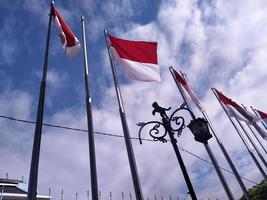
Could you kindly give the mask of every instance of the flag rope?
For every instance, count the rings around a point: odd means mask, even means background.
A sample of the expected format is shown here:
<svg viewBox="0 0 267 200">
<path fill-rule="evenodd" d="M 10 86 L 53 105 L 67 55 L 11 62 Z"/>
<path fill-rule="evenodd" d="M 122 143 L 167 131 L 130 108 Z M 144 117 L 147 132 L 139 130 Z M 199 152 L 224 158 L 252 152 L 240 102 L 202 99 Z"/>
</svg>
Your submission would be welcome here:
<svg viewBox="0 0 267 200">
<path fill-rule="evenodd" d="M 87 133 L 88 131 L 88 130 L 77 128 L 70 127 L 58 125 L 43 123 L 44 126 L 49 127 L 63 129 L 80 132 L 84 132 Z M 37 123 L 33 121 L 20 119 L 8 116 L 2 115 L 0 115 L 0 118 L 19 122 L 23 123 L 34 124 Z M 200 160 L 209 164 L 212 165 L 212 162 L 209 161 L 201 157 L 194 153 L 187 150 L 182 147 L 178 146 L 178 148 L 187 153 L 195 157 Z M 94 131 L 95 134 L 107 136 L 120 138 L 124 138 L 124 136 L 122 135 L 115 134 L 102 132 L 96 131 Z M 254 181 L 242 176 L 239 176 L 243 179 L 249 182 L 255 184 L 259 184 Z M 233 172 L 225 168 L 218 165 L 221 169 L 229 173 L 233 174 Z M 143 141 L 156 142 L 152 139 L 142 138 Z M 130 137 L 130 139 L 135 140 L 139 140 L 139 138 L 137 137 Z"/>
</svg>

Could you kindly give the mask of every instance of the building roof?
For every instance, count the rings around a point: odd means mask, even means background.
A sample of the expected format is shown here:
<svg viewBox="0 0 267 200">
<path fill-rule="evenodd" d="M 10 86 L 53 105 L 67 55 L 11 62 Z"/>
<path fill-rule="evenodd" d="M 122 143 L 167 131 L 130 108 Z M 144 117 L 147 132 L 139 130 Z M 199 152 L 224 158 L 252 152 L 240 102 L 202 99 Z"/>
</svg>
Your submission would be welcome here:
<svg viewBox="0 0 267 200">
<path fill-rule="evenodd" d="M 26 200 L 27 198 L 27 189 L 23 190 L 24 186 L 23 188 L 21 185 L 28 186 L 24 182 L 20 180 L 6 179 L 0 178 L 0 196 L 2 200 Z M 53 198 L 48 196 L 42 195 L 37 195 L 37 200 L 49 200 Z"/>
</svg>

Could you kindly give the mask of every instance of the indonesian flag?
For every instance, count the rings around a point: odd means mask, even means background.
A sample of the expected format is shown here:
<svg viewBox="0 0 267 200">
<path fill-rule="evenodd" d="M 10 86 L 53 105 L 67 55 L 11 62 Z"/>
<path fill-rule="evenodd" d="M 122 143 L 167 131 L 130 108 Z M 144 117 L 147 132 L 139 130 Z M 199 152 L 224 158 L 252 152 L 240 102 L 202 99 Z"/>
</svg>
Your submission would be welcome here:
<svg viewBox="0 0 267 200">
<path fill-rule="evenodd" d="M 260 127 L 257 123 L 253 123 L 253 126 L 261 136 L 263 139 L 267 140 L 267 131 Z"/>
<path fill-rule="evenodd" d="M 267 126 L 267 113 L 263 112 L 264 111 L 260 111 L 256 109 L 255 110 L 258 115 L 258 117 L 259 115 L 261 119 Z"/>
<path fill-rule="evenodd" d="M 201 112 L 205 110 L 204 109 L 200 101 L 195 94 L 192 89 L 188 81 L 180 75 L 177 71 L 172 68 L 173 72 L 174 72 L 175 78 L 177 83 L 183 86 L 183 87 L 187 92 L 189 96 L 190 96 L 192 100 Z"/>
<path fill-rule="evenodd" d="M 235 117 L 239 120 L 251 123 L 252 124 L 257 121 L 259 121 L 259 118 L 255 115 L 249 112 L 243 108 L 235 102 L 233 101 L 229 98 L 225 96 L 221 93 L 215 89 L 214 89 L 219 99 L 223 104 L 226 110 L 230 117 Z"/>
<path fill-rule="evenodd" d="M 56 9 L 54 5 L 52 5 L 52 9 L 51 11 L 52 17 L 52 21 L 58 33 L 62 44 L 64 49 L 69 57 L 71 58 L 75 57 L 78 53 L 80 49 L 80 43 L 68 25 Z"/>
<path fill-rule="evenodd" d="M 157 42 L 135 41 L 125 40 L 109 35 L 109 41 L 113 51 L 112 51 L 115 58 L 118 59 L 127 78 L 135 80 L 151 82 L 155 81 L 160 83 L 161 79 L 160 74 L 160 69 L 158 64 L 157 55 Z"/>
</svg>

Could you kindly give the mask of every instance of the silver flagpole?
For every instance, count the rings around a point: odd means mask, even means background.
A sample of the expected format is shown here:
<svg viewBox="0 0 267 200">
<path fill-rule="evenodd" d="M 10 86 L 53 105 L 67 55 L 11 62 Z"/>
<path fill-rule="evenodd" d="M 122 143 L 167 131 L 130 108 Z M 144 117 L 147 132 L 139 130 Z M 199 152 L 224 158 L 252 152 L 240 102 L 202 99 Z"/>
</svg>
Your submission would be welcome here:
<svg viewBox="0 0 267 200">
<path fill-rule="evenodd" d="M 256 115 L 258 116 L 258 114 L 252 106 L 251 107 L 251 108 Z M 261 121 L 261 122 L 265 129 L 267 129 L 267 127 L 264 122 Z M 259 117 L 261 118 L 260 115 Z"/>
<path fill-rule="evenodd" d="M 235 117 L 236 120 L 247 137 L 252 145 L 256 151 L 261 160 L 267 169 L 267 164 L 265 160 L 254 143 L 251 137 L 250 137 L 248 133 L 244 127 L 239 120 Z"/>
<path fill-rule="evenodd" d="M 232 193 L 227 183 L 221 170 L 218 165 L 217 160 L 216 160 L 208 143 L 207 141 L 207 144 L 203 143 L 204 146 L 211 160 L 217 174 L 222 184 L 228 198 L 228 199 L 233 200 L 234 200 L 233 194 Z M 169 69 L 172 75 L 184 101 L 187 107 L 191 112 L 193 114 L 191 114 L 193 119 L 196 119 L 195 114 L 194 116 L 193 111 L 189 105 L 189 103 L 185 97 L 185 96 L 179 83 L 176 82 L 176 79 L 174 74 L 173 73 L 173 69 L 171 66 Z"/>
<path fill-rule="evenodd" d="M 247 125 L 250 130 L 253 134 L 256 139 L 264 151 L 266 154 L 267 152 L 266 150 L 258 138 L 254 131 L 246 121 L 246 123 Z M 242 104 L 241 104 L 246 111 L 248 109 Z M 255 114 L 257 115 L 256 112 Z"/>
<path fill-rule="evenodd" d="M 217 134 L 214 127 L 209 118 L 205 110 L 202 111 L 203 116 L 208 122 L 210 128 L 212 132 L 216 139 L 217 143 L 219 146 L 226 159 L 234 174 L 244 194 L 244 195 L 247 200 L 250 200 L 250 198 L 247 190 L 236 168 L 229 155 L 224 146 L 222 142 L 217 135 Z M 187 78 L 186 75 L 187 74 L 182 73 L 183 76 L 187 81 L 189 83 Z"/>
<path fill-rule="evenodd" d="M 50 10 L 48 27 L 46 44 L 45 57 L 44 62 L 42 79 L 40 87 L 39 99 L 38 106 L 36 123 L 35 128 L 34 142 L 33 145 L 31 161 L 30 173 L 28 189 L 27 198 L 27 200 L 36 200 L 37 190 L 38 174 L 39 158 L 40 154 L 41 138 L 42 132 L 43 116 L 44 110 L 45 94 L 46 82 L 48 63 L 49 46 L 51 29 L 52 11 L 52 7 L 54 3 L 52 0 L 50 7 Z"/>
<path fill-rule="evenodd" d="M 223 109 L 225 113 L 228 117 L 232 124 L 236 130 L 241 139 L 248 151 L 256 165 L 260 172 L 266 181 L 266 175 L 264 171 L 257 160 L 255 156 L 249 147 L 247 143 L 242 135 L 240 131 L 232 119 L 227 112 L 225 108 L 219 99 L 215 91 L 214 92 L 214 88 L 211 88 L 212 91 L 220 104 Z"/>
<path fill-rule="evenodd" d="M 84 70 L 85 90 L 85 96 L 87 115 L 88 136 L 89 148 L 90 169 L 91 183 L 92 199 L 97 200 L 98 200 L 98 194 L 97 173 L 96 162 L 95 149 L 95 145 L 93 129 L 93 125 L 92 106 L 92 101 L 89 90 L 88 71 L 88 66 L 87 49 L 85 31 L 84 18 L 82 15 L 81 19 L 82 29 L 83 40 L 84 60 Z"/>
<path fill-rule="evenodd" d="M 129 162 L 132 177 L 136 198 L 138 200 L 143 200 L 143 196 L 141 188 L 135 159 L 129 131 L 127 122 L 124 108 L 118 79 L 117 75 L 113 58 L 110 51 L 110 47 L 108 41 L 108 32 L 104 29 L 104 33 L 110 61 L 114 82 L 119 108 L 120 116 L 123 130 L 125 141 L 127 151 Z"/>
</svg>

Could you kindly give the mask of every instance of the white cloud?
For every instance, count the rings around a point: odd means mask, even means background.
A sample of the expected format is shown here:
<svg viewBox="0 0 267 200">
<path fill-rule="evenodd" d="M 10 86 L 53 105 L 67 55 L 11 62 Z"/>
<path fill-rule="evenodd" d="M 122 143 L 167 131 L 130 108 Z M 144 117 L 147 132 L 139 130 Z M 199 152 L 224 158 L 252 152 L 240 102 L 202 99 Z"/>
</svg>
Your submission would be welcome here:
<svg viewBox="0 0 267 200">
<path fill-rule="evenodd" d="M 97 16 L 89 21 L 97 38 L 103 38 L 102 27 L 109 25 L 116 35 L 129 39 L 156 40 L 159 44 L 159 61 L 162 67 L 163 83 L 146 83 L 130 81 L 125 84 L 120 84 L 131 136 L 138 137 L 138 131 L 137 122 L 161 118 L 153 117 L 151 104 L 157 100 L 161 106 L 177 108 L 182 102 L 181 98 L 168 70 L 168 65 L 173 65 L 187 73 L 193 87 L 198 95 L 203 97 L 203 101 L 218 133 L 241 175 L 257 182 L 262 178 L 238 136 L 209 88 L 215 86 L 223 90 L 226 94 L 243 103 L 267 109 L 264 99 L 266 99 L 265 88 L 266 73 L 264 68 L 266 61 L 266 3 L 262 1 L 250 1 L 246 5 L 241 1 L 217 1 L 211 4 L 207 2 L 200 8 L 196 1 L 162 1 L 156 19 L 148 24 L 142 24 L 134 22 L 129 19 L 127 25 L 120 26 L 116 22 L 119 17 L 131 17 L 133 10 L 131 1 L 125 1 L 119 7 L 114 3 L 105 4 L 104 8 L 105 17 Z M 46 193 L 48 187 L 52 187 L 54 199 L 59 198 L 61 188 L 65 189 L 66 199 L 74 198 L 75 192 L 79 192 L 79 198 L 85 198 L 85 192 L 89 187 L 90 182 L 87 135 L 65 130 L 49 128 L 44 128 L 40 167 L 39 189 L 41 193 Z M 171 194 L 185 196 L 187 189 L 173 150 L 169 143 L 165 144 L 145 142 L 141 146 L 137 141 L 133 141 L 134 150 L 144 195 L 152 197 L 154 193 L 166 195 Z M 119 138 L 96 135 L 96 146 L 99 188 L 102 192 L 102 198 L 108 198 L 108 192 L 113 191 L 113 199 L 119 199 L 122 191 L 126 194 L 133 191 L 132 181 L 123 139 Z M 100 91 L 105 89 L 99 107 L 93 109 L 94 127 L 96 131 L 122 135 L 122 131 L 115 93 L 110 72 L 109 61 L 105 50 L 98 49 L 102 60 L 98 62 L 105 65 L 100 69 L 106 69 L 103 74 L 108 75 L 107 81 L 112 86 L 108 87 L 104 84 L 96 84 Z M 198 198 L 227 198 L 217 176 L 211 166 L 185 152 L 181 151 L 183 157 L 197 194 Z M 6 141 L 12 144 L 25 143 L 23 157 L 14 145 L 0 149 L 0 153 L 8 162 L 1 170 L 10 170 L 10 173 L 19 176 L 27 174 L 29 166 L 31 141 L 32 135 L 27 134 L 17 140 L 8 138 Z M 9 89 L 0 96 L 0 113 L 23 118 L 30 118 L 32 110 L 30 94 L 16 90 L 11 93 Z M 54 124 L 86 128 L 86 114 L 83 108 L 67 108 L 51 115 L 47 121 Z M 208 160 L 207 154 L 202 145 L 193 141 L 193 135 L 186 129 L 178 140 L 178 145 Z M 48 81 L 55 92 L 67 81 L 68 76 L 54 70 L 49 70 Z M 230 169 L 213 137 L 210 141 L 210 145 L 220 165 Z M 241 190 L 233 176 L 224 172 L 235 198 L 241 197 Z M 9 134 L 20 131 L 20 124 L 12 127 L 2 122 L 0 125 L 3 131 Z M 33 134 L 33 126 L 25 126 L 21 131 Z M 12 163 L 19 163 L 23 161 L 29 164 L 19 164 L 21 169 L 18 173 Z M 33 10 L 40 11 L 42 5 L 32 4 Z M 5 157 L 7 148 L 11 159 Z M 253 185 L 248 182 L 244 182 L 248 187 Z M 101 76 L 98 83 L 104 83 Z"/>
</svg>

